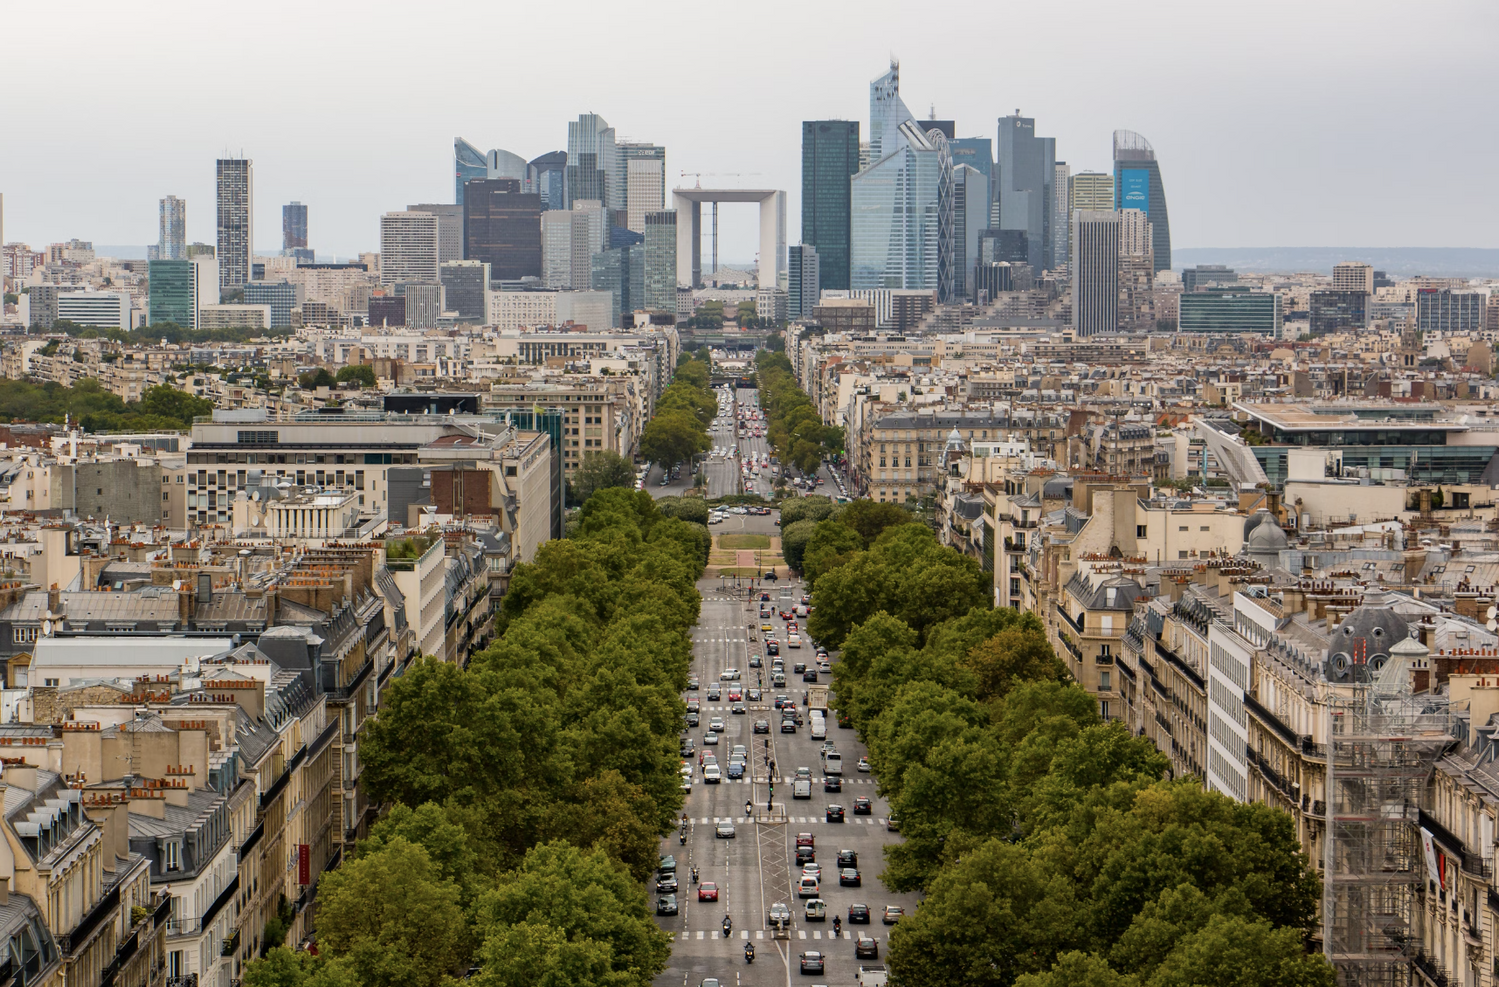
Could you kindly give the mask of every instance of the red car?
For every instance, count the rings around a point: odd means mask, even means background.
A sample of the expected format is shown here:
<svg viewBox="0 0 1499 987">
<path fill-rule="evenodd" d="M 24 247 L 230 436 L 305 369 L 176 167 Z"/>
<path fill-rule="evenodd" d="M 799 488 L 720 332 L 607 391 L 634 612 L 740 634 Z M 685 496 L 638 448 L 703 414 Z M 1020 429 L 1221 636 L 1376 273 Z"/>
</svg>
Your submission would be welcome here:
<svg viewBox="0 0 1499 987">
<path fill-rule="evenodd" d="M 730 689 L 728 696 L 729 701 L 733 702 L 736 701 L 741 701 L 743 697 L 742 692 L 740 688 L 735 687 Z"/>
<path fill-rule="evenodd" d="M 716 883 L 712 882 L 703 882 L 699 885 L 698 896 L 698 901 L 703 902 L 709 901 L 716 902 L 719 900 L 719 893 Z"/>
<path fill-rule="evenodd" d="M 786 621 L 792 620 L 794 616 L 794 612 L 786 610 L 779 610 L 779 617 Z"/>
<path fill-rule="evenodd" d="M 807 832 L 797 833 L 795 846 L 815 846 L 815 839 L 813 834 Z"/>
</svg>

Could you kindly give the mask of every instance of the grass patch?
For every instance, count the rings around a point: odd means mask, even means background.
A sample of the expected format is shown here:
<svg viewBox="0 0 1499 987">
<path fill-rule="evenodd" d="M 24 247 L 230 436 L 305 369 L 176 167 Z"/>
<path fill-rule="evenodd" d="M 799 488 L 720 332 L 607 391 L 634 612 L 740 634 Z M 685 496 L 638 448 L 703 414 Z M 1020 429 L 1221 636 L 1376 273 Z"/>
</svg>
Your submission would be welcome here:
<svg viewBox="0 0 1499 987">
<path fill-rule="evenodd" d="M 719 538 L 719 547 L 724 549 L 737 550 L 763 550 L 771 548 L 771 536 L 765 534 L 747 533 L 722 534 Z"/>
</svg>

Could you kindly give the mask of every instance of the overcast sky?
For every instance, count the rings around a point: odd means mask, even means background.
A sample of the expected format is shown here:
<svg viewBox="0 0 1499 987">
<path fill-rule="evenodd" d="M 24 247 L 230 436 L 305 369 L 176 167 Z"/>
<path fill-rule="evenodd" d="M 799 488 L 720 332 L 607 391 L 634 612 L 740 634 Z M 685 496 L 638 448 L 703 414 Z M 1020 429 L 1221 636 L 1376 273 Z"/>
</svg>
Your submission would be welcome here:
<svg viewBox="0 0 1499 987">
<path fill-rule="evenodd" d="M 588 3 L 263 1 L 249 6 L 154 0 L 144 4 L 84 2 L 12 4 L 6 13 L 0 77 L 8 110 L 0 144 L 5 239 L 40 246 L 74 236 L 107 245 L 156 242 L 158 198 L 170 193 L 187 199 L 189 240 L 213 241 L 214 159 L 227 150 L 254 158 L 256 250 L 280 249 L 280 206 L 294 199 L 309 205 L 310 242 L 322 254 L 377 249 L 379 214 L 420 201 L 451 202 L 453 136 L 531 157 L 566 146 L 566 122 L 585 110 L 600 113 L 625 137 L 665 144 L 669 188 L 686 172 L 710 172 L 701 183 L 787 189 L 789 243 L 799 242 L 800 121 L 836 117 L 868 122 L 868 83 L 899 56 L 903 97 L 914 113 L 956 119 L 958 136 L 994 136 L 997 116 L 1021 109 L 1075 170 L 1108 170 L 1112 129 L 1136 129 L 1155 146 L 1169 202 L 1174 246 L 1498 246 L 1499 191 L 1492 179 L 1499 150 L 1491 103 L 1499 87 L 1499 4 L 1489 0 L 1269 0 L 1232 4 L 1184 0 L 915 3 L 908 0 Z M 754 206 L 723 208 L 721 256 L 748 261 L 756 249 Z"/>
</svg>

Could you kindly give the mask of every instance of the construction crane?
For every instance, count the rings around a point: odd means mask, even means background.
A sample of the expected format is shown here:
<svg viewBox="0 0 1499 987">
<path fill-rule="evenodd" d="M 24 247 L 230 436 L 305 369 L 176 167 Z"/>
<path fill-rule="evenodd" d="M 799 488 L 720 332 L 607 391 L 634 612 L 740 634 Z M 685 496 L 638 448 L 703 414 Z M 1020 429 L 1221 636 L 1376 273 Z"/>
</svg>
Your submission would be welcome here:
<svg viewBox="0 0 1499 987">
<path fill-rule="evenodd" d="M 718 202 L 714 200 L 711 204 L 711 273 L 716 275 L 718 268 Z M 702 176 L 716 177 L 738 177 L 757 176 L 763 173 L 758 172 L 748 173 L 712 173 L 684 172 L 679 173 L 682 178 L 691 176 L 695 178 L 695 188 L 702 189 L 700 180 Z"/>
</svg>

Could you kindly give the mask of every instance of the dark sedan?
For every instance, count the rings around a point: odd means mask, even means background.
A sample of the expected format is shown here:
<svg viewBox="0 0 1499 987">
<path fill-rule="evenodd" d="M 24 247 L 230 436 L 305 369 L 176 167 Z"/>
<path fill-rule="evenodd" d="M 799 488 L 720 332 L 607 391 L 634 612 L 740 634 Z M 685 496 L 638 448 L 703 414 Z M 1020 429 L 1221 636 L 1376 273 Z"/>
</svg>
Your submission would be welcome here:
<svg viewBox="0 0 1499 987">
<path fill-rule="evenodd" d="M 823 974 L 825 970 L 825 964 L 823 954 L 817 951 L 811 951 L 800 954 L 800 973 L 805 974 Z"/>
<path fill-rule="evenodd" d="M 679 910 L 676 894 L 667 894 L 658 897 L 656 904 L 656 915 L 677 915 Z"/>
<path fill-rule="evenodd" d="M 878 942 L 873 937 L 861 936 L 856 940 L 855 953 L 856 959 L 878 959 Z"/>
<path fill-rule="evenodd" d="M 825 814 L 826 822 L 831 823 L 841 823 L 845 822 L 845 813 L 844 808 L 840 805 L 833 804 L 826 806 Z"/>
</svg>

